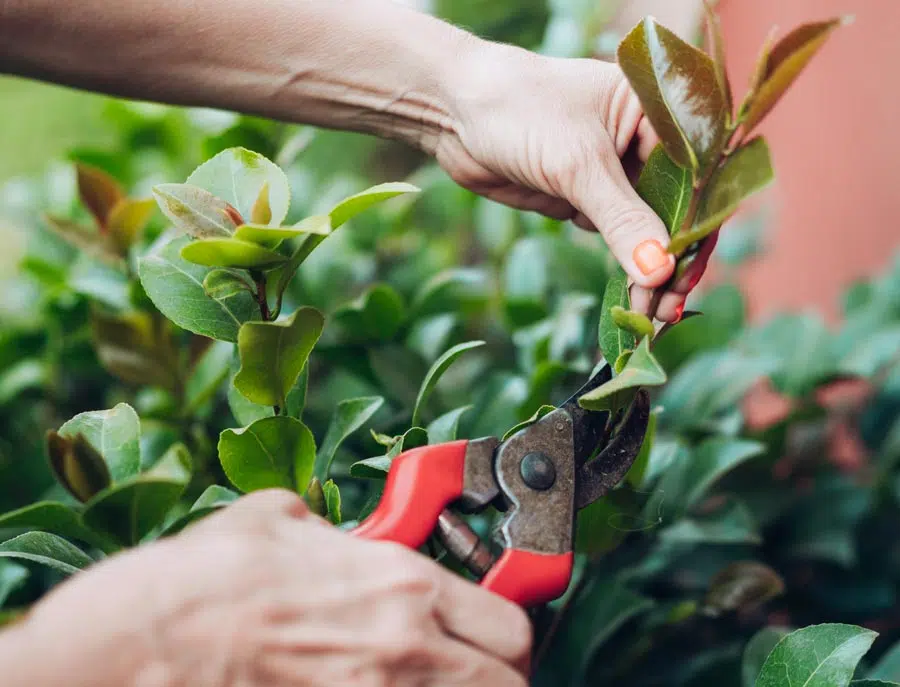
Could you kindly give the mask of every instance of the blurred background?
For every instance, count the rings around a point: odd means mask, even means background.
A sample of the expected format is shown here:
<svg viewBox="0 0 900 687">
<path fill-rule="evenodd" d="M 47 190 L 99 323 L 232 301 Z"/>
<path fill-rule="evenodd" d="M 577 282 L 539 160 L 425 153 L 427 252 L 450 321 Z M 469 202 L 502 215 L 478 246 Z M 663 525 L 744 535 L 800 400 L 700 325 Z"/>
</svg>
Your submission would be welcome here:
<svg viewBox="0 0 900 687">
<path fill-rule="evenodd" d="M 785 33 L 801 23 L 852 13 L 856 22 L 836 32 L 763 125 L 774 159 L 777 183 L 723 229 L 713 267 L 692 300 L 704 316 L 686 320 L 654 346 L 670 380 L 655 398 L 657 429 L 641 475 L 579 520 L 582 577 L 563 632 L 551 648 L 542 685 L 621 683 L 665 687 L 754 684 L 741 667 L 751 638 L 773 627 L 763 646 L 785 628 L 821 622 L 859 623 L 882 633 L 859 673 L 900 681 L 900 320 L 900 232 L 897 227 L 900 138 L 893 133 L 900 101 L 887 74 L 900 60 L 900 4 L 894 0 L 719 0 L 731 77 L 739 94 L 773 25 Z M 97 356 L 104 344 L 90 324 L 95 308 L 120 315 L 149 307 L 128 279 L 69 246 L 46 228 L 42 213 L 88 221 L 77 195 L 73 162 L 89 163 L 114 175 L 134 198 L 147 197 L 153 184 L 183 181 L 200 163 L 227 147 L 244 145 L 284 167 L 293 192 L 290 222 L 330 207 L 334 201 L 381 181 L 409 180 L 424 189 L 413 205 L 392 205 L 354 220 L 319 247 L 292 283 L 289 301 L 315 305 L 333 318 L 314 353 L 304 421 L 321 440 L 337 402 L 354 396 L 383 395 L 387 402 L 370 424 L 381 433 L 403 432 L 424 373 L 441 352 L 461 341 L 484 339 L 489 345 L 467 354 L 441 378 L 427 420 L 457 411 L 461 438 L 499 434 L 577 388 L 596 361 L 599 308 L 611 262 L 599 236 L 477 198 L 456 186 L 428 161 L 398 144 L 220 112 L 122 101 L 10 78 L 0 80 L 0 514 L 43 498 L 66 499 L 47 469 L 43 435 L 79 412 L 130 402 L 141 414 L 142 456 L 148 466 L 177 438 L 189 445 L 204 486 L 218 479 L 215 445 L 219 430 L 237 425 L 224 392 L 228 357 L 212 389 L 188 419 L 172 411 L 171 397 L 145 380 L 134 384 Z M 620 38 L 647 13 L 689 40 L 699 41 L 702 5 L 695 0 L 408 0 L 486 37 L 556 55 L 610 58 Z M 347 513 L 358 510 L 368 491 L 348 475 L 351 462 L 385 453 L 363 429 L 343 445 L 335 466 Z M 0 607 L 28 605 L 57 578 L 0 565 Z M 399 293 L 393 323 L 353 329 L 360 297 L 377 284 Z M 185 358 L 196 361 L 204 343 L 178 331 Z M 138 254 L 165 228 L 156 215 Z"/>
</svg>

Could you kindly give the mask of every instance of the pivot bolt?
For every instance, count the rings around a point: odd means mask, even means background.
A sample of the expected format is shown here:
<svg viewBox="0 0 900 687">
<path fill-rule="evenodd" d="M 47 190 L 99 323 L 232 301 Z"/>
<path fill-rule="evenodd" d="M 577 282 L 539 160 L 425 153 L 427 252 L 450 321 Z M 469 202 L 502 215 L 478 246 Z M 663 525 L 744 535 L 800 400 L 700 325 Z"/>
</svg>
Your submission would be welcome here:
<svg viewBox="0 0 900 687">
<path fill-rule="evenodd" d="M 525 484 L 530 488 L 539 491 L 544 491 L 550 489 L 555 482 L 556 476 L 555 466 L 552 460 L 544 454 L 539 452 L 532 452 L 527 454 L 521 459 L 520 466 L 520 473 Z"/>
</svg>

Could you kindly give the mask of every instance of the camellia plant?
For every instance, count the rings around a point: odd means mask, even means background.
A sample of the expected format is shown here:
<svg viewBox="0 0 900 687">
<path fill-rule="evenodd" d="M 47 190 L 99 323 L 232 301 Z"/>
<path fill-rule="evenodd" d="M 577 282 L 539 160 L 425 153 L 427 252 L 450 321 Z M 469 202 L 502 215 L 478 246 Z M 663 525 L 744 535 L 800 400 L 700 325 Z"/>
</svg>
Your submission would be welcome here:
<svg viewBox="0 0 900 687">
<path fill-rule="evenodd" d="M 758 327 L 745 326 L 743 298 L 729 283 L 700 296 L 696 316 L 657 329 L 651 317 L 632 311 L 626 278 L 593 235 L 474 198 L 426 167 L 402 183 L 367 184 L 326 177 L 314 182 L 297 152 L 309 144 L 309 131 L 285 139 L 269 124 L 246 118 L 202 138 L 202 155 L 188 166 L 178 145 L 202 134 L 171 115 L 121 107 L 122 155 L 80 153 L 75 176 L 80 208 L 47 214 L 43 223 L 64 246 L 42 240 L 21 269 L 37 286 L 36 327 L 0 325 L 0 499 L 0 602 L 12 620 L 52 584 L 118 551 L 174 534 L 247 492 L 277 486 L 302 494 L 314 511 L 349 530 L 372 509 L 393 459 L 404 449 L 466 437 L 510 434 L 549 411 L 598 365 L 597 347 L 616 372 L 613 380 L 579 399 L 583 406 L 626 413 L 638 388 L 651 388 L 655 404 L 640 455 L 617 489 L 578 514 L 576 576 L 563 598 L 535 611 L 535 685 L 823 686 L 900 682 L 900 649 L 877 644 L 899 636 L 887 619 L 876 633 L 867 621 L 894 612 L 900 566 L 886 542 L 900 520 L 900 386 L 895 357 L 900 324 L 900 269 L 852 287 L 845 300 L 846 324 L 834 338 L 814 316 L 784 316 Z M 773 180 L 769 151 L 755 129 L 842 20 L 806 25 L 765 46 L 748 93 L 735 109 L 715 17 L 709 14 L 711 56 L 646 18 L 620 43 L 619 61 L 662 141 L 642 170 L 636 189 L 668 226 L 679 278 L 743 200 Z M 822 460 L 837 435 L 866 442 L 872 463 L 864 479 Z M 785 412 L 756 426 L 739 405 L 765 378 Z M 864 380 L 868 392 L 857 404 L 823 401 L 828 384 Z M 37 434 L 56 484 L 47 489 L 28 487 Z M 728 265 L 748 251 L 723 237 L 716 249 Z M 473 530 L 486 537 L 499 513 L 468 517 Z M 434 540 L 423 552 L 467 575 Z M 29 456 L 8 470 L 13 452 Z"/>
</svg>

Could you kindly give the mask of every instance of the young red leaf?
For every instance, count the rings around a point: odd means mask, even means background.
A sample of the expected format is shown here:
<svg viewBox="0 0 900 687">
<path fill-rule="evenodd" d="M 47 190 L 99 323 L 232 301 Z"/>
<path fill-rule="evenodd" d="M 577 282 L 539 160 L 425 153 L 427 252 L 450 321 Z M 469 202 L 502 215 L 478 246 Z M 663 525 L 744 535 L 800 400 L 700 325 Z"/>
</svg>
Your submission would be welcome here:
<svg viewBox="0 0 900 687">
<path fill-rule="evenodd" d="M 81 201 L 94 217 L 101 231 L 105 231 L 110 213 L 115 206 L 126 196 L 118 182 L 105 172 L 97 168 L 77 163 L 76 170 L 78 188 Z"/>
</svg>

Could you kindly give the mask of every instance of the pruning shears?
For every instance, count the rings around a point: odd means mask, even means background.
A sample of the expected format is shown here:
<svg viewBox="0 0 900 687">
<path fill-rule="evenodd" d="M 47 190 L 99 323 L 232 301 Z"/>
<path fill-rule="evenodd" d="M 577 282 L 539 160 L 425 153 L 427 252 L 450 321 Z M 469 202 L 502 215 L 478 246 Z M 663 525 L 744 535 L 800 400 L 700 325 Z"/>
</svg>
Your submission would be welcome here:
<svg viewBox="0 0 900 687">
<path fill-rule="evenodd" d="M 434 533 L 447 550 L 480 580 L 481 586 L 525 607 L 546 603 L 565 593 L 573 572 L 576 511 L 598 500 L 621 481 L 640 452 L 649 419 L 649 401 L 645 391 L 640 391 L 612 437 L 610 412 L 586 410 L 578 405 L 578 398 L 612 378 L 609 364 L 600 368 L 583 387 L 553 411 L 502 441 L 494 437 L 456 441 L 410 449 L 393 460 L 381 499 L 371 515 L 352 531 L 352 535 L 375 540 L 390 540 L 418 550 Z M 465 513 L 479 512 L 492 505 L 506 514 L 495 527 L 494 538 L 501 548 L 497 557 L 452 509 Z"/>
</svg>

